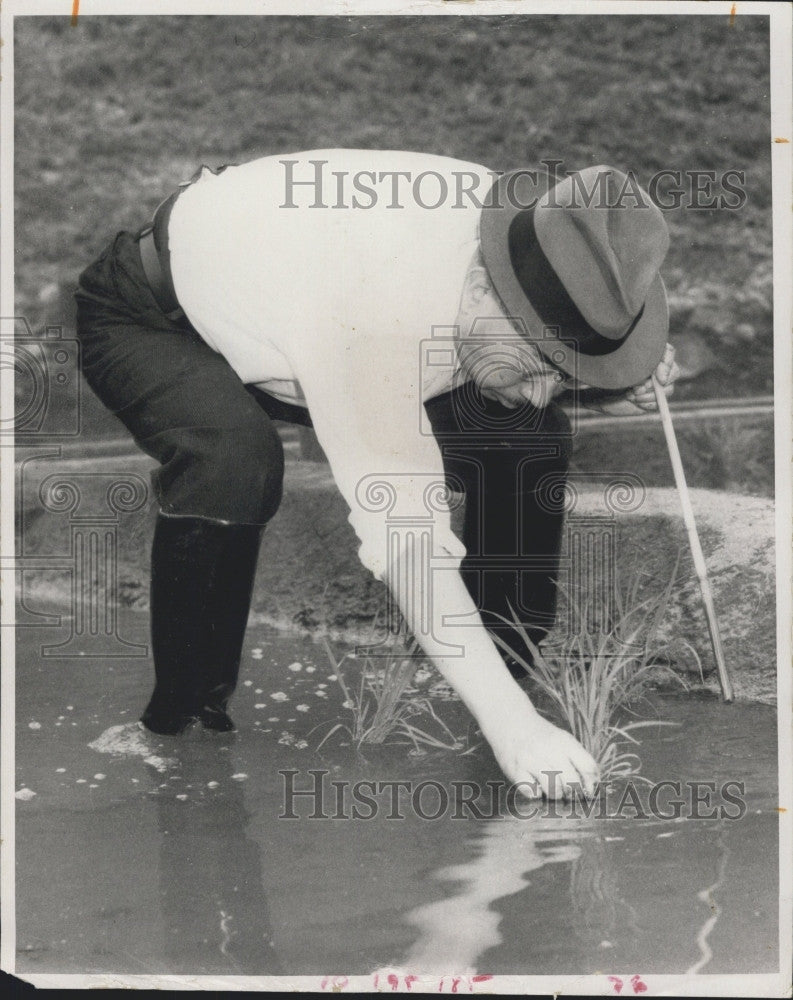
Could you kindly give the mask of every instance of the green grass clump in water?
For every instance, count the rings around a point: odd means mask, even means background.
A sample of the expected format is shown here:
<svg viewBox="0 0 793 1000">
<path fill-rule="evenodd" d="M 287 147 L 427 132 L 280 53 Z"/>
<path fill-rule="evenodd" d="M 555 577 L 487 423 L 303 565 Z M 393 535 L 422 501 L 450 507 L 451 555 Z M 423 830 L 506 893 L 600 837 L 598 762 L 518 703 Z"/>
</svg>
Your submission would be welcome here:
<svg viewBox="0 0 793 1000">
<path fill-rule="evenodd" d="M 417 646 L 412 638 L 406 646 L 401 643 L 393 648 L 382 658 L 368 656 L 364 658 L 357 687 L 348 684 L 344 676 L 345 662 L 353 658 L 354 653 L 347 653 L 338 660 L 326 640 L 325 647 L 345 698 L 345 706 L 352 714 L 352 724 L 336 723 L 320 743 L 318 749 L 335 733 L 341 730 L 347 732 L 355 746 L 391 743 L 411 745 L 413 753 L 422 753 L 426 749 L 461 749 L 462 745 L 436 713 L 428 697 L 415 694 L 411 684 L 420 661 L 414 654 Z"/>
<path fill-rule="evenodd" d="M 624 596 L 617 587 L 617 612 L 593 634 L 585 628 L 589 618 L 589 604 L 578 605 L 566 594 L 575 611 L 579 626 L 579 634 L 572 636 L 559 646 L 541 649 L 531 640 L 523 626 L 515 619 L 512 623 L 530 651 L 533 663 L 516 653 L 501 637 L 495 636 L 495 641 L 526 669 L 531 679 L 551 703 L 564 724 L 599 764 L 602 782 L 638 778 L 641 765 L 638 755 L 626 748 L 626 744 L 639 745 L 633 733 L 641 727 L 677 724 L 669 721 L 655 720 L 623 722 L 624 716 L 646 693 L 649 682 L 661 670 L 665 676 L 685 686 L 683 679 L 669 668 L 669 660 L 676 647 L 684 650 L 694 658 L 701 672 L 701 663 L 695 650 L 683 639 L 661 644 L 657 638 L 658 629 L 668 606 L 678 565 L 661 595 L 640 602 L 637 595 L 641 581 L 637 576 Z"/>
</svg>

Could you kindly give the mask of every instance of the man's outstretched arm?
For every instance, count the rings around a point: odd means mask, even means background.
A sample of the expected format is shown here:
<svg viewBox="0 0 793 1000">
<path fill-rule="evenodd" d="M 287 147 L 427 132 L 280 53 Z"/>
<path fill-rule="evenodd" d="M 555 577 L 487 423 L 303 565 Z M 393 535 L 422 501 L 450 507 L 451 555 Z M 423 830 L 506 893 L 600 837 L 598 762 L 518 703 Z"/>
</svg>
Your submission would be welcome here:
<svg viewBox="0 0 793 1000">
<path fill-rule="evenodd" d="M 404 549 L 386 572 L 385 579 L 411 630 L 443 676 L 452 685 L 478 722 L 507 778 L 514 783 L 526 783 L 524 793 L 531 794 L 532 787 L 551 798 L 567 797 L 577 785 L 591 795 L 598 778 L 597 765 L 589 753 L 567 732 L 558 728 L 539 715 L 526 694 L 512 677 L 484 626 L 459 572 L 444 569 L 428 573 L 420 555 Z M 415 609 L 423 607 L 429 610 L 429 622 L 420 619 Z M 465 616 L 469 624 L 446 624 L 450 619 Z M 450 655 L 449 648 L 462 647 L 463 655 Z"/>
<path fill-rule="evenodd" d="M 313 342 L 298 371 L 318 437 L 329 460 L 337 485 L 352 511 L 349 519 L 361 541 L 360 560 L 387 585 L 418 642 L 474 715 L 507 777 L 513 782 L 524 782 L 556 798 L 570 792 L 574 783 L 590 791 L 598 776 L 595 762 L 572 735 L 544 720 L 509 672 L 483 624 L 457 568 L 465 550 L 451 530 L 449 513 L 443 504 L 427 506 L 427 490 L 444 484 L 444 465 L 435 437 L 420 432 L 419 417 L 422 403 L 414 375 L 417 350 L 410 342 L 358 335 L 341 351 L 331 342 Z M 461 647 L 463 655 L 449 655 L 449 647 Z M 426 609 L 432 627 L 423 618 Z M 450 624 L 463 618 L 467 624 Z M 428 549 L 430 540 L 437 559 Z"/>
</svg>

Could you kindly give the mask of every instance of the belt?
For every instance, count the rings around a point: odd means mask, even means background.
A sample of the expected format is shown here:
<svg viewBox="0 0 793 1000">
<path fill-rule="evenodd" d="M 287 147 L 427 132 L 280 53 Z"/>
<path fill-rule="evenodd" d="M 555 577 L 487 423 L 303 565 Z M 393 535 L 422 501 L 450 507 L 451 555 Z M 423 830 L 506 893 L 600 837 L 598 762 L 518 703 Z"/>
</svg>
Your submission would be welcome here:
<svg viewBox="0 0 793 1000">
<path fill-rule="evenodd" d="M 153 296 L 158 305 L 170 320 L 178 321 L 186 317 L 178 301 L 174 289 L 171 271 L 167 232 L 169 219 L 173 205 L 181 192 L 180 188 L 163 201 L 156 210 L 151 223 L 137 234 L 142 267 Z"/>
</svg>

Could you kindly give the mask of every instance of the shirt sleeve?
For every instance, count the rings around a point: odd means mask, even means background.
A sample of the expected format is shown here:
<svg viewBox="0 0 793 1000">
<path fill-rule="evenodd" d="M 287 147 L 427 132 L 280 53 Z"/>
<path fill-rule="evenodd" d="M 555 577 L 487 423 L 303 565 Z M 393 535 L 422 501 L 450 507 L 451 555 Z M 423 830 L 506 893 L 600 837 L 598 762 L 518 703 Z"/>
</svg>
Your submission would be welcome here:
<svg viewBox="0 0 793 1000">
<path fill-rule="evenodd" d="M 317 436 L 329 460 L 336 484 L 350 509 L 349 520 L 360 541 L 359 559 L 376 577 L 384 579 L 390 561 L 421 537 L 425 552 L 448 568 L 458 569 L 466 548 L 452 531 L 449 498 L 440 449 L 424 417 L 421 389 L 419 348 L 415 339 L 380 332 L 352 331 L 340 341 L 334 337 L 296 351 L 295 364 Z"/>
</svg>

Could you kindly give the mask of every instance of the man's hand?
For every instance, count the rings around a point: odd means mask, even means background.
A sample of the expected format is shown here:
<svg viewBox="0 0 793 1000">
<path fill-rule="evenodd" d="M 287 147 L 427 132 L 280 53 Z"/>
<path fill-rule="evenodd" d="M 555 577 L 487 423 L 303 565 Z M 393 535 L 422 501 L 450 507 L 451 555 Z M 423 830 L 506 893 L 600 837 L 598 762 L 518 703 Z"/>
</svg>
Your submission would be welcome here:
<svg viewBox="0 0 793 1000">
<path fill-rule="evenodd" d="M 641 384 L 633 387 L 621 398 L 603 401 L 593 408 L 605 414 L 615 416 L 630 416 L 645 412 L 658 411 L 652 377 Z M 672 395 L 675 383 L 681 371 L 674 360 L 675 352 L 674 347 L 667 343 L 664 355 L 655 372 L 655 376 L 663 388 L 667 397 Z"/>
<path fill-rule="evenodd" d="M 577 793 L 590 797 L 595 795 L 600 770 L 593 758 L 570 733 L 557 727 L 539 715 L 524 692 L 516 686 L 515 695 L 508 704 L 494 702 L 482 712 L 477 714 L 482 732 L 488 741 L 500 766 L 511 783 L 516 784 L 521 794 L 529 799 L 543 795 L 550 799 L 570 798 Z M 495 709 L 494 722 L 489 718 Z"/>
<path fill-rule="evenodd" d="M 427 569 L 421 557 L 408 558 L 408 547 L 390 560 L 384 578 L 404 615 L 408 626 L 445 679 L 451 684 L 476 719 L 498 762 L 511 783 L 521 783 L 520 791 L 528 797 L 545 794 L 553 798 L 571 797 L 579 786 L 585 795 L 593 795 L 599 775 L 596 761 L 573 736 L 544 719 L 536 710 L 528 696 L 511 676 L 491 637 L 479 620 L 479 627 L 471 627 L 471 619 L 478 620 L 478 610 L 459 573 L 433 573 L 431 594 L 427 594 L 430 623 L 422 617 L 424 604 L 412 595 L 425 593 Z M 454 624 L 467 617 L 467 625 Z"/>
</svg>

